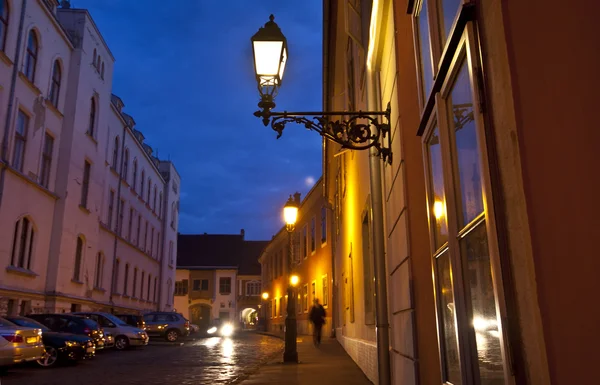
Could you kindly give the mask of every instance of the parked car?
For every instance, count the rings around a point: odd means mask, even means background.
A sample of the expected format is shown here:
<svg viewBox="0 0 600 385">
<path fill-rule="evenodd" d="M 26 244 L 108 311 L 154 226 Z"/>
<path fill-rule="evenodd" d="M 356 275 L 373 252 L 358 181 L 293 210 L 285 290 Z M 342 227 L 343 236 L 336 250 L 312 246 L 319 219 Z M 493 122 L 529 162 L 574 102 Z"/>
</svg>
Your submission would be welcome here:
<svg viewBox="0 0 600 385">
<path fill-rule="evenodd" d="M 106 341 L 103 330 L 100 327 L 97 322 L 87 318 L 71 314 L 32 314 L 27 316 L 37 321 L 44 325 L 54 332 L 62 332 L 71 333 L 79 335 L 84 335 L 90 337 L 94 343 L 95 349 L 97 351 L 104 349 Z"/>
<path fill-rule="evenodd" d="M 114 345 L 117 350 L 123 350 L 135 346 L 147 346 L 149 338 L 147 334 L 144 330 L 129 325 L 113 314 L 101 312 L 76 312 L 75 314 L 89 318 L 97 322 L 103 329 L 106 333 L 110 333 L 114 338 Z"/>
<path fill-rule="evenodd" d="M 149 336 L 154 336 L 164 338 L 170 342 L 175 342 L 182 336 L 188 336 L 190 333 L 190 323 L 182 314 L 173 312 L 153 312 L 144 315 L 144 320 L 146 323 L 146 331 Z"/>
<path fill-rule="evenodd" d="M 131 326 L 137 327 L 138 328 L 142 330 L 145 330 L 146 324 L 144 320 L 143 316 L 139 315 L 129 314 L 115 314 L 115 316 L 119 318 L 126 323 Z"/>
<path fill-rule="evenodd" d="M 0 368 L 11 366 L 25 362 L 36 361 L 44 358 L 46 353 L 42 339 L 42 330 L 38 328 L 34 328 L 19 326 L 5 319 L 0 317 Z"/>
<path fill-rule="evenodd" d="M 106 350 L 115 347 L 115 339 L 111 332 L 105 331 L 104 332 L 104 342 L 105 340 L 104 346 L 104 350 Z"/>
<path fill-rule="evenodd" d="M 36 360 L 39 365 L 45 367 L 51 367 L 62 363 L 73 362 L 94 357 L 95 353 L 95 347 L 92 339 L 86 336 L 69 333 L 59 332 L 52 332 L 49 328 L 30 318 L 19 316 L 4 317 L 9 321 L 19 326 L 33 328 L 41 329 L 42 333 L 42 339 L 45 349 L 46 354 L 42 359 Z"/>
</svg>

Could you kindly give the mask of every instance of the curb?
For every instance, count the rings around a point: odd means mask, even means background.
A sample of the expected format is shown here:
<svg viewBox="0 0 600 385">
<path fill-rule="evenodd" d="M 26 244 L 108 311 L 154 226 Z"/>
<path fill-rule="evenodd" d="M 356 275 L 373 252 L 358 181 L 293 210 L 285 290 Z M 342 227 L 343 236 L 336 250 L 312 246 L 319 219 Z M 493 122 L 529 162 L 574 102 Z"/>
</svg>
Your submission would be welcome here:
<svg viewBox="0 0 600 385">
<path fill-rule="evenodd" d="M 259 331 L 253 331 L 253 333 L 262 335 L 269 336 L 275 338 L 282 339 L 280 340 L 285 340 L 284 336 L 272 333 Z"/>
</svg>

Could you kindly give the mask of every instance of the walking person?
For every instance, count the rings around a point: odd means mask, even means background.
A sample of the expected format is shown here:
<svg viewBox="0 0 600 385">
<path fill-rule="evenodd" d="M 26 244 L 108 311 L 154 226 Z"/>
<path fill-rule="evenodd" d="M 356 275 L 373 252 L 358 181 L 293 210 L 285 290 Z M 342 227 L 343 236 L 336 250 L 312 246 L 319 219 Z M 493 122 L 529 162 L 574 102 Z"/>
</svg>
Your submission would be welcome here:
<svg viewBox="0 0 600 385">
<path fill-rule="evenodd" d="M 318 299 L 314 299 L 314 304 L 311 309 L 309 317 L 314 326 L 313 331 L 313 341 L 315 346 L 319 346 L 321 342 L 321 335 L 322 327 L 325 322 L 326 312 L 322 305 L 320 304 Z"/>
</svg>

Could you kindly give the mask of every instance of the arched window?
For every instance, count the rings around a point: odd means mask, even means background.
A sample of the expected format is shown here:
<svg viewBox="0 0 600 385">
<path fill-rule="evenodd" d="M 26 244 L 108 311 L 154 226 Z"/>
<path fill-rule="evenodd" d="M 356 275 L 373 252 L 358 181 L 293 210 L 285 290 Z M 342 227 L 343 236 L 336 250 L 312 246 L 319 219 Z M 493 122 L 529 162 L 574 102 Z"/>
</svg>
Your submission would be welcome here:
<svg viewBox="0 0 600 385">
<path fill-rule="evenodd" d="M 148 184 L 147 195 L 147 199 L 146 201 L 148 205 L 150 205 L 151 187 L 152 183 L 151 178 L 148 178 Z"/>
<path fill-rule="evenodd" d="M 102 62 L 101 67 L 101 78 L 104 79 L 105 67 L 104 62 Z"/>
<path fill-rule="evenodd" d="M 97 288 L 102 288 L 103 269 L 104 267 L 104 259 L 102 253 L 99 252 L 97 255 L 96 262 L 96 269 L 94 283 L 94 287 Z"/>
<path fill-rule="evenodd" d="M 95 132 L 96 112 L 96 103 L 93 97 L 92 96 L 90 103 L 90 110 L 89 119 L 88 132 L 87 130 L 88 135 L 92 136 L 93 137 L 95 136 Z"/>
<path fill-rule="evenodd" d="M 31 220 L 27 217 L 23 217 L 16 222 L 14 231 L 11 258 L 11 265 L 13 266 L 30 270 L 31 268 L 31 263 L 35 232 Z"/>
<path fill-rule="evenodd" d="M 137 179 L 137 174 L 138 168 L 137 159 L 134 159 L 133 164 L 133 175 L 132 186 L 134 190 L 136 189 Z"/>
<path fill-rule="evenodd" d="M 61 83 L 61 78 L 62 76 L 60 64 L 58 60 L 55 60 L 53 68 L 52 77 L 51 87 L 50 92 L 50 101 L 54 107 L 58 107 Z"/>
<path fill-rule="evenodd" d="M 153 208 L 154 212 L 156 210 L 157 196 L 157 186 L 155 183 L 154 187 L 153 198 Z"/>
<path fill-rule="evenodd" d="M 116 136 L 115 138 L 113 151 L 112 162 L 112 166 L 114 169 L 118 169 L 117 167 L 119 148 L 119 136 Z"/>
<path fill-rule="evenodd" d="M 123 178 L 126 182 L 127 181 L 128 175 L 128 169 L 129 155 L 129 151 L 127 147 L 125 150 L 124 156 L 123 173 Z"/>
<path fill-rule="evenodd" d="M 5 44 L 8 27 L 9 15 L 9 11 L 8 4 L 7 0 L 0 0 L 0 50 L 5 51 Z"/>
<path fill-rule="evenodd" d="M 159 194 L 159 200 L 158 205 L 159 203 L 158 215 L 159 219 L 162 215 L 162 205 L 163 197 L 162 190 Z"/>
<path fill-rule="evenodd" d="M 35 74 L 39 47 L 38 38 L 34 30 L 30 30 L 28 38 L 26 56 L 25 58 L 24 73 L 29 81 L 33 83 L 35 79 Z"/>
<path fill-rule="evenodd" d="M 80 280 L 81 270 L 83 255 L 83 247 L 84 243 L 83 239 L 80 235 L 77 239 L 75 257 L 73 275 L 72 279 L 79 282 Z"/>
<path fill-rule="evenodd" d="M 94 49 L 93 54 L 93 59 L 92 64 L 95 68 L 96 67 L 97 51 L 98 50 Z"/>
<path fill-rule="evenodd" d="M 143 200 L 144 192 L 144 188 L 145 172 L 146 171 L 142 170 L 141 175 L 140 192 L 140 196 Z"/>
</svg>

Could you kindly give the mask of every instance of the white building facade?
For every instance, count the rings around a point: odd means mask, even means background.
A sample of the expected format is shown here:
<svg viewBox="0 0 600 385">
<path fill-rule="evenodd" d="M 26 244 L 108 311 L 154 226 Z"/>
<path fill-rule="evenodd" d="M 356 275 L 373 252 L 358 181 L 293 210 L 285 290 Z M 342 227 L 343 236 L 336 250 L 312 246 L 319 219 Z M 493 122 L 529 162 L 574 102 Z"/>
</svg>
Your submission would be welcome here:
<svg viewBox="0 0 600 385">
<path fill-rule="evenodd" d="M 101 310 L 120 312 L 137 312 L 172 309 L 177 233 L 180 177 L 171 162 L 159 160 L 136 127 L 132 117 L 123 112 L 124 102 L 112 93 L 113 56 L 88 12 L 83 9 L 59 8 L 56 0 L 24 0 L 20 2 L 0 0 L 0 107 L 2 144 L 0 149 L 0 263 L 6 267 L 0 271 L 0 314 L 23 314 L 46 311 Z"/>
</svg>

